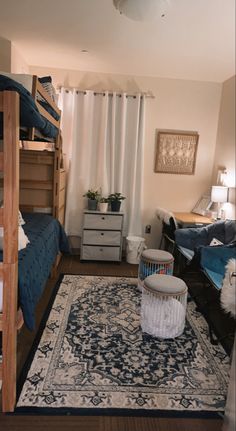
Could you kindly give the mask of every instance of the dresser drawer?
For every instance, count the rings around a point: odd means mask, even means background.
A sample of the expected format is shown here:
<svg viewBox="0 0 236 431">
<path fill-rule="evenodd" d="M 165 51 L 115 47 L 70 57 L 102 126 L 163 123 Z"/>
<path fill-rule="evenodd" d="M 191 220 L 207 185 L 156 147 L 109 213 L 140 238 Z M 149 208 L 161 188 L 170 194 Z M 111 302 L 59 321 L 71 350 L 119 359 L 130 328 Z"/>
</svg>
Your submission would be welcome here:
<svg viewBox="0 0 236 431">
<path fill-rule="evenodd" d="M 83 245 L 82 248 L 82 254 L 81 258 L 87 260 L 100 260 L 115 261 L 119 261 L 120 259 L 120 247 L 113 247 L 99 246 L 95 246 Z"/>
<path fill-rule="evenodd" d="M 122 215 L 118 215 L 104 214 L 105 213 L 99 214 L 87 214 L 87 212 L 84 216 L 84 229 L 97 229 L 116 230 L 120 230 L 122 226 L 122 219 L 123 219 Z"/>
<path fill-rule="evenodd" d="M 114 245 L 120 246 L 121 240 L 121 232 L 119 231 L 111 231 L 107 230 L 107 231 L 84 230 L 83 235 L 83 244 L 104 245 Z"/>
</svg>

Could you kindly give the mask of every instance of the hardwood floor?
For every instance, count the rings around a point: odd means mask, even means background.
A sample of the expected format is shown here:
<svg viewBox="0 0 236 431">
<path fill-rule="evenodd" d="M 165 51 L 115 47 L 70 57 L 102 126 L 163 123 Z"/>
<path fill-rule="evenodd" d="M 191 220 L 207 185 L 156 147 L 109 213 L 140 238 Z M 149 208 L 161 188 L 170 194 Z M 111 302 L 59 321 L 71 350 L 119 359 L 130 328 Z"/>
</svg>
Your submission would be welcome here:
<svg viewBox="0 0 236 431">
<path fill-rule="evenodd" d="M 0 413 L 0 429 L 3 431 L 41 431 L 45 430 L 56 431 L 62 431 L 66 430 L 73 431 L 191 431 L 220 431 L 222 428 L 222 419 L 189 419 L 138 417 L 90 416 L 59 416 L 17 415 L 17 416 Z M 59 267 L 58 275 L 61 273 L 91 275 L 130 276 L 137 276 L 137 266 L 128 264 L 124 262 L 120 264 L 114 263 L 81 263 L 78 256 L 63 257 Z M 18 375 L 20 373 L 31 347 L 41 319 L 55 285 L 56 277 L 49 280 L 45 289 L 44 294 L 40 301 L 37 308 L 36 319 L 36 331 L 32 333 L 23 327 L 18 337 Z"/>
</svg>

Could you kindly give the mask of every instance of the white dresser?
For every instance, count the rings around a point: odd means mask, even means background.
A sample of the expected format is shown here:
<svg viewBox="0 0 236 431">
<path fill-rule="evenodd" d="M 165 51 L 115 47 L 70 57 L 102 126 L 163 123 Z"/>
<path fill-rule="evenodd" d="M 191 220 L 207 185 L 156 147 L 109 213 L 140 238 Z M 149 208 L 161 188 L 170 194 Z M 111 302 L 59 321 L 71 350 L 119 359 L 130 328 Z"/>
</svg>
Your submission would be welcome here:
<svg viewBox="0 0 236 431">
<path fill-rule="evenodd" d="M 124 214 L 120 212 L 108 212 L 92 211 L 86 210 L 84 213 L 84 217 L 81 250 L 81 260 L 121 261 L 122 255 L 122 236 L 123 220 Z"/>
</svg>

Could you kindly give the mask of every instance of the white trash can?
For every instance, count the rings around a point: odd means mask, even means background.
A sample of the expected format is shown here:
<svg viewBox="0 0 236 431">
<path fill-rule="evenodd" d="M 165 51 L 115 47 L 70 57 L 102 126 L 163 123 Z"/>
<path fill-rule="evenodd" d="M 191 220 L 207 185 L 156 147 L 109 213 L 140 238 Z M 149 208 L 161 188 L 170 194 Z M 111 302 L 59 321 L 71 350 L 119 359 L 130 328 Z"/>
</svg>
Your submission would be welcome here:
<svg viewBox="0 0 236 431">
<path fill-rule="evenodd" d="M 142 251 L 146 248 L 145 243 L 145 239 L 141 237 L 135 236 L 128 236 L 126 239 L 126 259 L 128 263 L 133 264 L 139 264 L 140 258 Z"/>
</svg>

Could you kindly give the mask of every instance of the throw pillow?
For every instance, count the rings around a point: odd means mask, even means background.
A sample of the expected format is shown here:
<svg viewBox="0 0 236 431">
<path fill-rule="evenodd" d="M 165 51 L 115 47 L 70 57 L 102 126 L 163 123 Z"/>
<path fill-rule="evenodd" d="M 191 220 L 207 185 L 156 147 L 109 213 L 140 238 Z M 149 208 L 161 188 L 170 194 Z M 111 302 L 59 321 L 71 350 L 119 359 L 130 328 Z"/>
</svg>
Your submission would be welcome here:
<svg viewBox="0 0 236 431">
<path fill-rule="evenodd" d="M 23 229 L 21 225 L 19 225 L 18 230 L 18 251 L 25 248 L 30 241 L 29 240 Z M 0 250 L 3 250 L 3 229 L 4 228 L 0 227 Z"/>
</svg>

